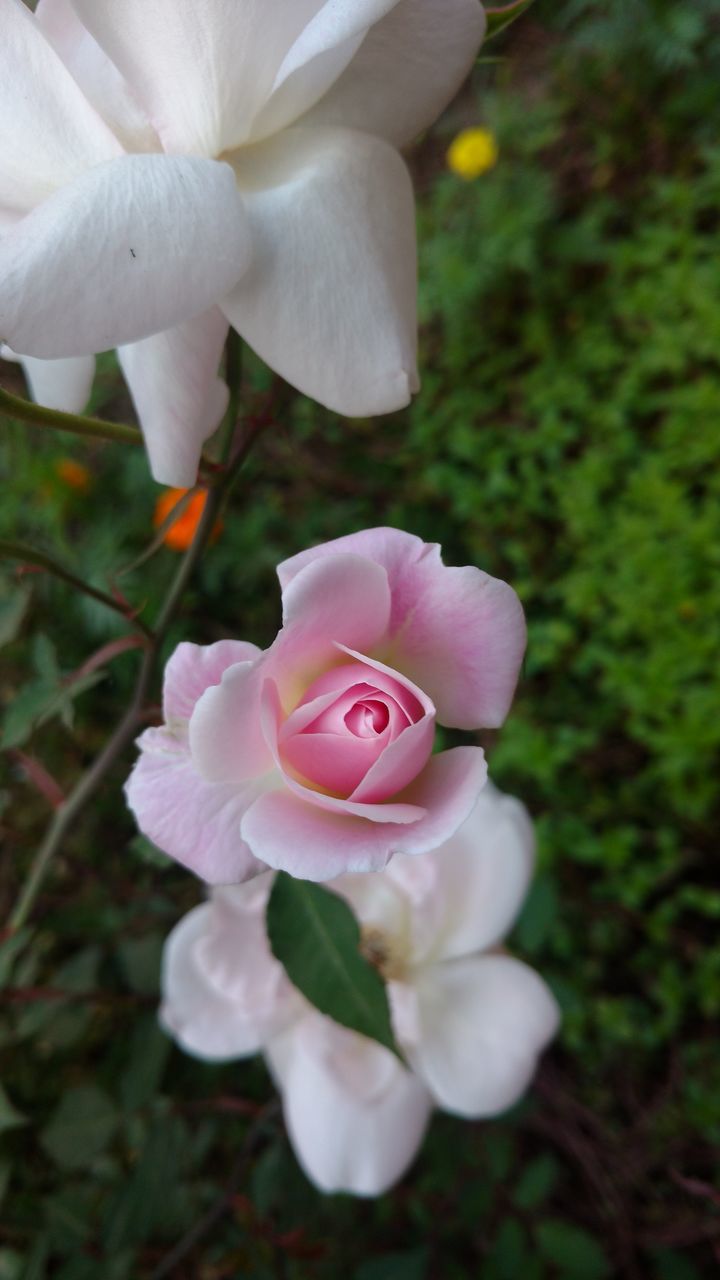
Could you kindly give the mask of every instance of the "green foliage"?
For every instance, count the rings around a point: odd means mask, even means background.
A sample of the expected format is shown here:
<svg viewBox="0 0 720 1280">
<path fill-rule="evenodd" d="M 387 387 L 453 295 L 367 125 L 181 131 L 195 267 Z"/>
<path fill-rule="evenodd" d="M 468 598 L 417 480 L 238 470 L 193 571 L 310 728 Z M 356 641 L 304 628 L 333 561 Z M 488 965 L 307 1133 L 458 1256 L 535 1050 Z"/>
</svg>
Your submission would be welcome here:
<svg viewBox="0 0 720 1280">
<path fill-rule="evenodd" d="M 284 966 L 291 981 L 321 1012 L 350 1029 L 373 1039 L 397 1054 L 391 1023 L 386 987 L 379 973 L 362 955 L 360 927 L 351 909 L 340 897 L 319 885 L 279 872 L 275 878 L 267 908 L 267 926 L 270 943 L 275 956 Z"/>
</svg>

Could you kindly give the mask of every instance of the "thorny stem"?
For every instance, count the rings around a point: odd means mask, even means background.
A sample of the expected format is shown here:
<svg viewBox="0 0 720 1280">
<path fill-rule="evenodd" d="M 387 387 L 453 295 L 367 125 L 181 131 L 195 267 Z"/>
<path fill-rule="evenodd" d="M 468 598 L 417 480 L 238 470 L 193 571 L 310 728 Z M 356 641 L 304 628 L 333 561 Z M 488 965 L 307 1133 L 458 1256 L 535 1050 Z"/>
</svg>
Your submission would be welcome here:
<svg viewBox="0 0 720 1280">
<path fill-rule="evenodd" d="M 25 565 L 30 564 L 66 582 L 79 591 L 119 614 L 127 621 L 140 630 L 147 640 L 153 640 L 152 632 L 142 619 L 132 614 L 127 607 L 111 596 L 86 582 L 44 553 L 22 543 L 16 543 L 0 538 L 0 557 L 14 559 Z"/>
<path fill-rule="evenodd" d="M 164 641 L 177 613 L 190 579 L 204 552 L 225 499 L 244 464 L 259 433 L 259 428 L 249 429 L 237 454 L 230 460 L 233 438 L 239 411 L 239 359 L 237 351 L 231 343 L 228 349 L 228 371 L 232 377 L 230 399 L 222 430 L 222 450 L 225 469 L 218 483 L 209 490 L 202 516 L 192 543 L 182 560 L 165 597 L 139 670 L 131 702 L 102 751 L 83 775 L 56 813 L 36 854 L 28 876 L 8 923 L 8 933 L 13 934 L 26 923 L 51 862 L 79 815 L 96 793 L 112 766 L 133 738 L 142 720 Z"/>
</svg>

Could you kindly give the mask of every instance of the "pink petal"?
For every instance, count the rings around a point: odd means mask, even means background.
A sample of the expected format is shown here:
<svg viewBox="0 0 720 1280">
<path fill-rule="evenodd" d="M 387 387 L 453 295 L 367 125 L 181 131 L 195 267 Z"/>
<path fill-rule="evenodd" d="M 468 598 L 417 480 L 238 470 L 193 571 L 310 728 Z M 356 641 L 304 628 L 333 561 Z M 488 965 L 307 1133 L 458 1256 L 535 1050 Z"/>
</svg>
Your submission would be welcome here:
<svg viewBox="0 0 720 1280">
<path fill-rule="evenodd" d="M 377 871 L 386 865 L 402 826 L 388 823 L 376 823 L 363 818 L 328 811 L 301 799 L 286 788 L 262 795 L 250 808 L 242 821 L 242 834 L 249 848 L 269 866 L 285 871 L 298 878 L 324 882 L 348 871 Z"/>
<path fill-rule="evenodd" d="M 210 781 L 237 784 L 265 773 L 273 766 L 273 757 L 264 738 L 260 710 L 260 696 L 264 665 L 262 656 L 258 659 L 235 664 L 223 673 L 220 683 L 207 689 L 199 699 L 193 711 L 189 727 L 190 751 L 195 765 L 201 775 Z"/>
<path fill-rule="evenodd" d="M 262 652 L 253 644 L 232 640 L 222 640 L 208 646 L 200 646 L 186 642 L 179 643 L 165 666 L 163 693 L 163 712 L 166 720 L 189 720 L 197 701 L 207 688 L 219 684 L 226 670 L 233 665 L 254 661 Z"/>
<path fill-rule="evenodd" d="M 555 999 L 541 978 L 526 965 L 506 955 L 490 955 L 446 962 L 422 971 L 416 983 L 419 1002 L 420 1043 L 409 1051 L 413 1066 L 432 1092 L 438 1104 L 446 1110 L 472 1119 L 499 1114 L 513 1104 L 525 1091 L 536 1068 L 538 1056 L 558 1030 L 559 1014 Z"/>
<path fill-rule="evenodd" d="M 282 719 L 282 709 L 277 688 L 272 680 L 266 680 L 261 694 L 261 720 L 265 739 L 282 774 L 285 786 L 299 798 L 305 800 L 310 806 L 320 808 L 335 814 L 357 816 L 379 824 L 414 823 L 424 815 L 424 809 L 416 804 L 401 802 L 402 803 L 365 804 L 346 799 L 338 798 L 304 784 L 284 770 L 278 742 Z"/>
<path fill-rule="evenodd" d="M 151 730 L 139 740 L 141 754 L 126 785 L 126 798 L 141 831 L 160 849 L 210 884 L 238 883 L 266 869 L 255 860 L 241 833 L 242 815 L 258 794 L 257 787 L 239 787 L 205 782 L 196 772 L 184 744 L 167 731 Z"/>
<path fill-rule="evenodd" d="M 227 322 L 217 307 L 180 325 L 118 349 L 118 356 L 144 434 L 153 476 L 161 484 L 189 488 L 195 484 L 202 445 L 216 430 L 227 408 L 228 390 L 218 371 L 228 329 Z"/>
<path fill-rule="evenodd" d="M 324 1192 L 345 1191 L 364 1196 L 380 1195 L 400 1178 L 418 1151 L 433 1107 L 426 1088 L 383 1047 L 348 1031 L 312 1014 L 287 1035 L 285 1045 L 270 1045 L 269 1054 L 281 1087 L 287 1131 L 298 1159 L 309 1178 Z"/>
<path fill-rule="evenodd" d="M 381 528 L 362 531 L 306 551 L 282 564 L 278 570 L 282 587 L 287 590 L 298 573 L 316 561 L 340 553 L 366 556 L 386 569 L 393 599 L 386 659 L 416 682 L 435 702 L 439 721 L 451 727 L 470 729 L 500 726 L 510 706 L 525 647 L 526 633 L 522 607 L 512 587 L 474 567 L 450 568 L 443 565 L 439 547 L 396 529 Z"/>
<path fill-rule="evenodd" d="M 379 804 L 389 801 L 400 793 L 418 777 L 431 755 L 435 731 L 434 716 L 424 716 L 420 721 L 405 728 L 399 736 L 385 747 L 359 783 L 350 797 L 354 803 Z"/>
<path fill-rule="evenodd" d="M 362 650 L 370 649 L 385 635 L 390 615 L 390 595 L 386 573 L 380 565 L 353 555 L 330 556 L 321 563 L 308 565 L 304 572 L 298 574 L 283 595 L 283 629 L 269 652 L 270 671 L 280 686 L 283 703 L 291 707 L 301 700 L 312 681 L 328 667 L 336 665 L 338 643 Z"/>
<path fill-rule="evenodd" d="M 487 767 L 482 749 L 475 747 L 458 747 L 433 756 L 419 777 L 397 797 L 398 802 L 413 804 L 426 810 L 426 815 L 414 824 L 398 828 L 394 843 L 394 852 L 411 854 L 428 853 L 450 838 L 470 814 L 487 777 Z"/>
<path fill-rule="evenodd" d="M 305 781 L 341 795 L 349 796 L 367 774 L 383 749 L 383 739 L 362 738 L 350 736 L 341 737 L 336 734 L 310 733 L 294 735 L 283 745 L 281 755 L 284 766 L 300 775 Z"/>
</svg>

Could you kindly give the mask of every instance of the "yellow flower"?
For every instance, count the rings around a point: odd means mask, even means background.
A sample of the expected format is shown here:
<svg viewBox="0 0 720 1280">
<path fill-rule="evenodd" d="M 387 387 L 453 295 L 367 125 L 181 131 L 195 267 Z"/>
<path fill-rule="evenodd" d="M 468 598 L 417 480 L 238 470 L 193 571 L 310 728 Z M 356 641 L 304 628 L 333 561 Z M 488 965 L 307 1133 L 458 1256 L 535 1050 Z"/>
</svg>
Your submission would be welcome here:
<svg viewBox="0 0 720 1280">
<path fill-rule="evenodd" d="M 491 131 L 479 126 L 463 130 L 454 139 L 447 153 L 447 163 L 452 172 L 469 181 L 475 179 L 494 167 L 497 161 L 499 152 L 496 140 Z"/>
<path fill-rule="evenodd" d="M 92 482 L 91 472 L 83 465 L 69 458 L 64 458 L 57 461 L 55 468 L 58 477 L 65 486 L 84 494 L 90 489 Z"/>
</svg>

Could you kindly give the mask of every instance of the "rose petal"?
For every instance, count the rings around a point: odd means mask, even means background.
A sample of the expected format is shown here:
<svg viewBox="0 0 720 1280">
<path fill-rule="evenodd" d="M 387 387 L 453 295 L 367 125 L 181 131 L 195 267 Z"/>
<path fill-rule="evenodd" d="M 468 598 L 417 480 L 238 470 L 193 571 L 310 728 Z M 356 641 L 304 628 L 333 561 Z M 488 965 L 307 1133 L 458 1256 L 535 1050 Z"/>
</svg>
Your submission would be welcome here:
<svg viewBox="0 0 720 1280">
<path fill-rule="evenodd" d="M 227 905 L 217 897 L 189 912 L 169 934 L 163 954 L 161 1023 L 187 1052 L 206 1061 L 225 1061 L 257 1053 L 269 1035 L 277 1031 L 285 1013 L 287 979 L 268 949 L 262 910 L 254 909 L 259 899 L 255 893 L 250 908 L 243 907 L 243 885 L 221 893 L 238 895 Z M 262 896 L 266 901 L 272 877 L 266 874 L 251 882 L 253 888 L 265 881 Z"/>
<path fill-rule="evenodd" d="M 339 798 L 305 785 L 285 770 L 279 745 L 279 737 L 282 721 L 282 709 L 277 687 L 272 680 L 266 680 L 261 691 L 261 719 L 264 736 L 278 768 L 282 773 L 285 786 L 299 798 L 307 802 L 309 806 L 320 808 L 330 813 L 355 816 L 380 824 L 410 823 L 414 824 L 425 815 L 425 810 L 416 804 L 408 803 L 359 803 L 349 799 Z"/>
<path fill-rule="evenodd" d="M 128 151 L 137 152 L 161 151 L 162 147 L 158 136 L 117 69 L 82 24 L 70 0 L 39 0 L 35 10 L 35 16 L 41 28 L 80 87 L 88 100 Z"/>
<path fill-rule="evenodd" d="M 370 31 L 346 70 L 302 122 L 356 128 L 384 137 L 402 147 L 433 123 L 456 93 L 475 62 L 485 29 L 484 11 L 478 0 L 401 0 Z"/>
<path fill-rule="evenodd" d="M 240 882 L 266 869 L 256 861 L 241 834 L 242 815 L 258 794 L 258 786 L 239 787 L 205 782 L 197 773 L 185 747 L 167 731 L 151 730 L 138 740 L 142 753 L 131 774 L 125 789 L 128 805 L 134 814 L 140 830 L 163 851 L 210 884 L 227 884 Z"/>
<path fill-rule="evenodd" d="M 321 6 L 319 0 L 253 0 L 203 0 L 201 22 L 195 0 L 119 0 L 73 0 L 82 21 L 117 66 L 149 114 L 169 153 L 219 155 L 245 142 L 253 116 L 268 97 L 285 54 Z"/>
<path fill-rule="evenodd" d="M 386 660 L 413 680 L 434 700 L 440 723 L 463 729 L 500 726 L 510 706 L 525 647 L 526 631 L 522 608 L 511 586 L 473 567 L 449 568 L 442 563 L 439 547 L 394 528 L 367 529 L 316 547 L 280 564 L 278 573 L 285 592 L 299 572 L 321 559 L 339 554 L 363 555 L 387 569 L 392 605 Z"/>
<path fill-rule="evenodd" d="M 218 371 L 228 329 L 227 322 L 218 307 L 175 327 L 118 350 L 118 355 L 144 434 L 154 478 L 160 483 L 175 487 L 189 488 L 195 484 L 202 446 L 219 424 L 227 408 L 228 390 Z"/>
<path fill-rule="evenodd" d="M 159 156 L 126 156 L 92 168 L 61 189 L 0 238 L 0 335 L 16 352 L 48 358 L 85 355 L 129 343 L 181 323 L 206 310 L 244 272 L 250 253 L 249 231 L 231 168 L 214 160 Z"/>
<path fill-rule="evenodd" d="M 253 233 L 255 267 L 237 288 L 229 289 L 221 305 L 232 325 L 270 367 L 301 391 L 334 411 L 350 416 L 365 416 L 393 411 L 406 405 L 418 384 L 416 372 L 416 273 L 413 193 L 407 170 L 397 153 L 376 138 L 343 130 L 291 129 L 243 154 L 236 166 Z"/>
<path fill-rule="evenodd" d="M 522 905 L 532 876 L 535 846 L 533 827 L 524 806 L 515 798 L 503 795 L 489 782 L 483 790 L 470 817 L 447 843 L 427 857 L 436 862 L 441 872 L 444 913 L 434 945 L 437 958 L 448 959 L 487 949 L 498 944 L 508 932 Z M 400 859 L 393 862 L 393 873 L 398 876 Z"/>
<path fill-rule="evenodd" d="M 426 814 L 414 824 L 398 829 L 394 844 L 394 852 L 413 854 L 427 853 L 449 839 L 468 817 L 487 778 L 487 767 L 482 749 L 475 747 L 458 747 L 433 756 L 417 779 L 397 796 L 397 803 L 411 804 L 426 809 Z"/>
<path fill-rule="evenodd" d="M 494 955 L 451 961 L 422 971 L 417 981 L 421 1033 L 420 1044 L 410 1051 L 411 1062 L 442 1108 L 469 1118 L 492 1116 L 504 1111 L 522 1095 L 532 1078 L 539 1055 L 558 1029 L 559 1014 L 556 1002 L 542 979 L 531 968 L 508 956 Z"/>
<path fill-rule="evenodd" d="M 317 1023 L 328 1022 L 311 1015 L 302 1023 L 302 1031 L 292 1030 L 284 1046 L 270 1045 L 269 1053 L 280 1082 L 286 1126 L 295 1152 L 308 1177 L 325 1193 L 344 1191 L 366 1196 L 380 1195 L 400 1178 L 416 1154 L 424 1134 L 433 1105 L 426 1090 L 385 1048 L 332 1023 L 330 1033 Z M 353 1070 L 340 1070 L 327 1051 L 327 1043 L 313 1044 L 313 1038 L 329 1036 L 341 1046 L 339 1054 Z M 367 1079 L 371 1078 L 379 1086 L 368 1098 Z M 356 1080 L 361 1088 L 351 1087 Z"/>
<path fill-rule="evenodd" d="M 38 22 L 21 0 L 0 0 L 0 29 L 2 33 L 2 74 L 0 78 L 0 117 L 3 123 L 2 147 L 0 151 L 0 203 L 6 210 L 27 212 L 57 189 L 82 174 L 88 168 L 121 155 L 121 145 L 93 109 L 45 36 Z M 0 324 L 0 337 L 11 339 L 11 333 Z"/>
<path fill-rule="evenodd" d="M 236 664 L 225 671 L 219 684 L 207 689 L 196 704 L 189 725 L 190 749 L 194 764 L 202 776 L 212 782 L 237 784 L 265 773 L 273 767 L 273 757 L 264 738 L 261 717 L 260 699 L 263 662 L 259 660 Z"/>
<path fill-rule="evenodd" d="M 357 556 L 327 557 L 322 564 L 308 566 L 307 571 L 298 575 L 283 596 L 283 629 L 268 653 L 268 671 L 278 683 L 284 707 L 289 711 L 301 700 L 314 680 L 328 667 L 337 665 L 337 644 L 349 644 L 358 649 L 369 649 L 379 642 L 386 632 L 390 610 L 390 596 L 386 574 L 381 567 Z"/>
<path fill-rule="evenodd" d="M 33 400 L 44 407 L 73 414 L 83 413 L 91 393 L 96 364 L 94 356 L 72 358 L 63 360 L 40 360 L 30 357 L 19 357 L 4 345 L 0 350 L 1 358 L 20 362 Z"/>
<path fill-rule="evenodd" d="M 221 640 L 212 645 L 200 646 L 186 642 L 180 642 L 165 666 L 163 690 L 163 711 L 166 721 L 189 721 L 196 704 L 205 690 L 220 683 L 226 670 L 240 663 L 254 662 L 262 652 L 254 645 L 246 642 L 231 640 Z"/>
<path fill-rule="evenodd" d="M 314 105 L 347 67 L 367 36 L 369 28 L 393 8 L 398 0 L 355 0 L 351 5 L 345 0 L 325 0 L 315 17 L 309 22 L 288 51 L 276 75 L 271 95 L 253 121 L 250 140 L 257 141 L 285 127 Z"/>
<path fill-rule="evenodd" d="M 385 866 L 393 850 L 393 843 L 404 827 L 388 823 L 375 823 L 363 818 L 328 811 L 301 799 L 287 788 L 261 796 L 251 807 L 243 819 L 242 834 L 248 845 L 268 866 L 288 872 L 296 878 L 325 881 L 349 871 L 376 871 Z"/>
</svg>

